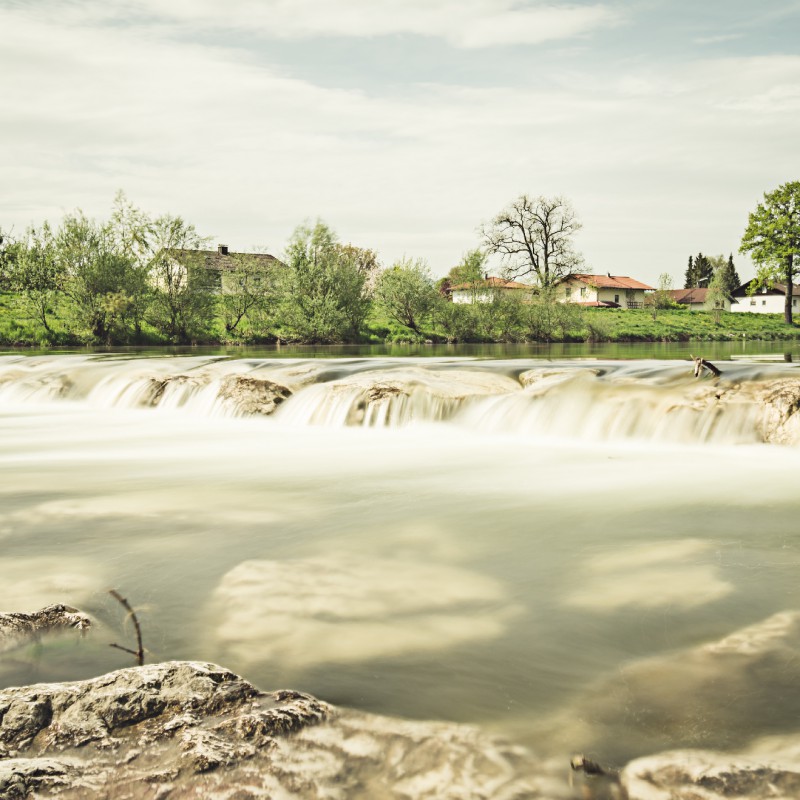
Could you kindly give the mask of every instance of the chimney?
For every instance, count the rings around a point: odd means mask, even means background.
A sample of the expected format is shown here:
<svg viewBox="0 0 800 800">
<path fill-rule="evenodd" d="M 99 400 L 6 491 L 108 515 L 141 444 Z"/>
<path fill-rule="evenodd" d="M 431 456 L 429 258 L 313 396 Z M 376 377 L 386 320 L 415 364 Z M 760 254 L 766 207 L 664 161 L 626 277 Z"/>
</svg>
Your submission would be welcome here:
<svg viewBox="0 0 800 800">
<path fill-rule="evenodd" d="M 218 254 L 223 255 L 228 255 L 228 246 L 223 244 L 218 244 Z"/>
</svg>

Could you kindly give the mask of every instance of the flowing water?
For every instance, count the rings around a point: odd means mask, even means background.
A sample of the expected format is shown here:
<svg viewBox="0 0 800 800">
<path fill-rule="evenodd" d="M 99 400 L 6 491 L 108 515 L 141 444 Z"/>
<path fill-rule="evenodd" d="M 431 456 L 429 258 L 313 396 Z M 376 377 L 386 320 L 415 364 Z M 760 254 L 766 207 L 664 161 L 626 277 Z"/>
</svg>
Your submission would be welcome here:
<svg viewBox="0 0 800 800">
<path fill-rule="evenodd" d="M 288 687 L 309 691 L 331 702 L 394 715 L 475 723 L 547 754 L 585 751 L 614 763 L 671 746 L 737 747 L 757 735 L 795 730 L 800 647 L 787 634 L 800 607 L 797 476 L 800 472 L 800 446 L 769 444 L 764 390 L 800 383 L 799 365 L 758 360 L 725 362 L 722 380 L 694 379 L 687 362 L 452 358 L 313 358 L 99 355 L 28 356 L 0 356 L 0 610 L 30 610 L 61 600 L 92 613 L 99 623 L 83 641 L 68 636 L 1 656 L 1 685 L 88 677 L 131 662 L 109 642 L 132 646 L 132 634 L 106 589 L 116 587 L 139 609 L 149 660 L 202 659 L 224 664 L 265 689 Z M 709 645 L 743 629 L 738 646 Z"/>
</svg>

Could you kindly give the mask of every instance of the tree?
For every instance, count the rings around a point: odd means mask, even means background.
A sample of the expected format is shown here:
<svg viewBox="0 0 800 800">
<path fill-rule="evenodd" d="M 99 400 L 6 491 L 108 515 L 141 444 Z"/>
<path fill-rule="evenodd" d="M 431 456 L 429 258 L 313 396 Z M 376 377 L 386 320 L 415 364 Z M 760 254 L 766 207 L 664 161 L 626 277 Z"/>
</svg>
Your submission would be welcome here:
<svg viewBox="0 0 800 800">
<path fill-rule="evenodd" d="M 582 227 L 569 201 L 561 197 L 550 198 L 530 196 L 523 194 L 490 221 L 482 226 L 481 231 L 487 253 L 499 255 L 504 265 L 504 275 L 509 278 L 533 275 L 541 288 L 548 289 L 569 273 L 580 271 L 583 257 L 574 249 L 573 238 Z"/>
<path fill-rule="evenodd" d="M 132 254 L 118 247 L 112 224 L 100 224 L 86 217 L 80 210 L 65 217 L 56 235 L 57 255 L 65 274 L 64 293 L 72 302 L 72 313 L 81 331 L 92 340 L 107 343 L 126 338 L 130 329 L 127 323 L 135 299 L 147 292 L 146 272 L 136 262 Z"/>
<path fill-rule="evenodd" d="M 719 325 L 722 313 L 725 307 L 725 302 L 730 299 L 725 282 L 725 276 L 721 269 L 717 269 L 708 287 L 708 291 L 706 295 L 705 306 L 707 310 L 711 311 L 715 324 Z"/>
<path fill-rule="evenodd" d="M 233 270 L 225 273 L 221 281 L 221 293 L 218 303 L 218 308 L 227 334 L 233 334 L 244 319 L 248 319 L 252 328 L 265 320 L 268 308 L 275 302 L 276 265 L 280 262 L 274 261 L 269 269 L 265 268 L 263 259 L 250 254 L 236 253 L 228 256 L 233 262 Z"/>
<path fill-rule="evenodd" d="M 39 228 L 29 227 L 23 240 L 15 243 L 13 252 L 8 261 L 8 281 L 11 288 L 21 294 L 22 304 L 28 312 L 45 330 L 49 334 L 53 333 L 49 320 L 55 301 L 63 289 L 66 279 L 63 265 L 58 256 L 55 237 L 49 225 L 45 223 Z"/>
<path fill-rule="evenodd" d="M 212 318 L 214 306 L 214 296 L 210 290 L 204 268 L 205 256 L 200 250 L 208 241 L 200 236 L 193 225 L 186 223 L 180 216 L 164 215 L 153 221 L 150 248 L 152 254 L 149 265 L 151 283 L 156 287 L 148 311 L 148 321 L 162 333 L 177 343 L 189 342 L 206 334 Z"/>
<path fill-rule="evenodd" d="M 708 257 L 699 252 L 694 260 L 694 270 L 695 280 L 694 287 L 703 288 L 707 288 L 714 276 L 714 268 Z"/>
<path fill-rule="evenodd" d="M 690 254 L 688 261 L 688 264 L 684 279 L 684 288 L 696 288 L 696 273 L 693 258 Z"/>
<path fill-rule="evenodd" d="M 484 279 L 484 269 L 487 258 L 487 254 L 478 247 L 465 253 L 459 263 L 450 269 L 447 278 L 450 282 L 450 285 L 454 285 L 476 283 Z"/>
<path fill-rule="evenodd" d="M 339 246 L 333 231 L 320 220 L 314 226 L 302 225 L 295 230 L 287 247 L 280 285 L 281 296 L 280 311 L 281 324 L 288 337 L 295 340 L 312 343 L 338 342 L 357 337 L 370 303 L 366 289 L 367 271 L 360 259 L 366 251 L 356 248 Z"/>
<path fill-rule="evenodd" d="M 673 301 L 670 293 L 673 287 L 673 281 L 671 276 L 667 273 L 662 273 L 659 277 L 659 284 L 657 289 L 650 299 L 650 305 L 652 318 L 655 322 L 659 310 L 667 309 L 673 306 Z"/>
<path fill-rule="evenodd" d="M 712 266 L 714 276 L 709 284 L 709 288 L 714 281 L 718 279 L 718 283 L 728 300 L 732 297 L 733 293 L 741 284 L 731 254 L 727 259 L 722 255 L 709 257 L 709 261 Z"/>
<path fill-rule="evenodd" d="M 773 191 L 764 195 L 764 199 L 749 216 L 748 224 L 741 241 L 740 252 L 750 253 L 757 268 L 757 285 L 766 285 L 781 282 L 785 284 L 784 322 L 792 324 L 792 305 L 793 279 L 800 271 L 800 261 L 796 257 L 800 252 L 800 180 L 783 184 Z"/>
<path fill-rule="evenodd" d="M 375 297 L 386 313 L 395 321 L 421 335 L 421 323 L 434 307 L 439 297 L 426 262 L 420 258 L 415 260 L 404 258 L 380 274 L 375 288 Z"/>
</svg>

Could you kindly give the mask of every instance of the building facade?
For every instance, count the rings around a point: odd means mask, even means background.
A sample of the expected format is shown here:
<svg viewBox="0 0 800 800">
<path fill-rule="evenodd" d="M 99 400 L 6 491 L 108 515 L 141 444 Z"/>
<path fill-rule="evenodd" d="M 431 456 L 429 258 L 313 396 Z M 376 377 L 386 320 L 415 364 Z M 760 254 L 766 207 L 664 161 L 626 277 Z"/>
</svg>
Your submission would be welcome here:
<svg viewBox="0 0 800 800">
<path fill-rule="evenodd" d="M 586 306 L 613 307 L 632 309 L 644 308 L 646 293 L 654 291 L 653 287 L 627 276 L 598 275 L 573 273 L 563 278 L 555 287 L 556 299 L 560 302 L 571 302 Z"/>
</svg>

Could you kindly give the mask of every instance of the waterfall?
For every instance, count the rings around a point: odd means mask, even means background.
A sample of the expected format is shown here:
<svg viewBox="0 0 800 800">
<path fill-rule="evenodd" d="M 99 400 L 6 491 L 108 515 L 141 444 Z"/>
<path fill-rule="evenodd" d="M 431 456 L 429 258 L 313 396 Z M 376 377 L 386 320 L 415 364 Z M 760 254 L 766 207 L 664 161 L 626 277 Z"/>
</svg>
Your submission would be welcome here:
<svg viewBox="0 0 800 800">
<path fill-rule="evenodd" d="M 687 443 L 800 443 L 800 377 L 793 365 L 735 364 L 727 368 L 722 379 L 693 379 L 690 366 L 681 362 L 489 361 L 466 359 L 241 359 L 202 357 L 153 357 L 71 356 L 0 357 L 0 408 L 71 402 L 95 408 L 145 409 L 165 414 L 271 417 L 271 425 L 395 428 L 423 423 L 453 425 L 466 432 L 594 441 L 639 440 Z"/>
</svg>

